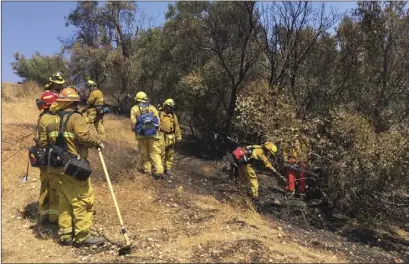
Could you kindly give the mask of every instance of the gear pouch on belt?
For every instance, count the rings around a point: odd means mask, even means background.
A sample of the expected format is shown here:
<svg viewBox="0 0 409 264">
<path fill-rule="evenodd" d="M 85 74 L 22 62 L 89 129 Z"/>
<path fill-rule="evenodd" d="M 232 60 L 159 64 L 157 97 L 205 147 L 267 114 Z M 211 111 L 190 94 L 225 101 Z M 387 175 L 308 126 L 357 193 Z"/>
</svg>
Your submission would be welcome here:
<svg viewBox="0 0 409 264">
<path fill-rule="evenodd" d="M 62 166 L 66 164 L 70 158 L 68 153 L 62 148 L 59 146 L 55 144 L 51 144 L 49 147 L 48 152 L 48 157 L 49 165 L 53 166 L 54 167 L 58 167 Z"/>
<path fill-rule="evenodd" d="M 47 150 L 44 148 L 37 148 L 36 146 L 32 146 L 29 150 L 29 159 L 32 167 L 37 167 L 44 166 L 48 164 L 47 155 Z"/>
<path fill-rule="evenodd" d="M 104 115 L 104 106 L 102 105 L 97 105 L 99 106 L 95 106 L 96 111 L 97 115 L 101 116 L 99 115 Z"/>
<path fill-rule="evenodd" d="M 71 158 L 67 163 L 64 168 L 64 173 L 67 175 L 71 176 L 76 179 L 80 181 L 86 181 L 92 173 L 92 169 L 88 160 L 83 159 L 78 156 L 78 157 Z"/>
<path fill-rule="evenodd" d="M 176 136 L 172 133 L 168 134 L 164 134 L 164 139 L 166 148 L 167 147 L 173 145 L 176 143 L 175 137 Z"/>
</svg>

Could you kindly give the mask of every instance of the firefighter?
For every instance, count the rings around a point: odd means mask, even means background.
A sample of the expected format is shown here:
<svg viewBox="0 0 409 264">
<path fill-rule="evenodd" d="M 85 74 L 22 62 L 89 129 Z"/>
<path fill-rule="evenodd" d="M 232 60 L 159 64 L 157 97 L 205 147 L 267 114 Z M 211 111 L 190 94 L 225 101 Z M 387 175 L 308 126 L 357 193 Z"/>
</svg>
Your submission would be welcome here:
<svg viewBox="0 0 409 264">
<path fill-rule="evenodd" d="M 64 166 L 60 167 L 51 167 L 49 164 L 48 171 L 55 177 L 57 189 L 59 197 L 59 217 L 58 217 L 60 245 L 74 245 L 78 247 L 82 246 L 101 245 L 105 242 L 104 238 L 96 236 L 90 235 L 90 229 L 93 223 L 94 192 L 90 178 L 84 181 L 77 180 L 77 179 L 64 173 Z M 87 160 L 88 154 L 88 148 L 93 147 L 105 148 L 97 132 L 88 125 L 85 119 L 78 111 L 79 96 L 77 92 L 74 88 L 69 87 L 62 90 L 55 102 L 50 109 L 56 116 L 46 124 L 46 129 L 47 133 L 46 138 L 41 138 L 42 144 L 57 144 L 56 140 L 60 130 L 60 124 L 66 123 L 65 127 L 62 125 L 64 139 L 67 145 L 67 151 L 72 156 L 78 156 L 82 159 Z M 61 123 L 60 114 L 65 114 Z M 67 122 L 67 115 L 69 118 Z"/>
<path fill-rule="evenodd" d="M 175 103 L 173 99 L 168 99 L 164 101 L 163 106 L 159 110 L 160 124 L 161 142 L 161 154 L 162 160 L 165 166 L 165 173 L 170 177 L 173 163 L 174 153 L 174 145 L 180 142 L 182 138 L 179 124 L 178 119 L 175 113 Z"/>
<path fill-rule="evenodd" d="M 299 165 L 302 169 L 306 169 L 307 155 L 307 144 L 305 140 L 300 136 L 296 127 L 291 129 L 293 135 L 290 142 L 286 142 L 282 148 L 284 161 L 292 165 Z M 294 195 L 305 196 L 306 188 L 305 173 L 300 171 L 295 170 L 288 166 L 287 171 L 287 185 L 286 190 L 288 195 Z"/>
<path fill-rule="evenodd" d="M 141 91 L 135 95 L 136 105 L 132 107 L 130 115 L 132 127 L 133 131 L 136 133 L 136 137 L 140 154 L 140 158 L 143 168 L 139 168 L 139 170 L 143 170 L 144 173 L 150 175 L 156 180 L 163 178 L 163 166 L 161 160 L 160 138 L 161 140 L 159 129 L 160 123 L 158 110 L 154 106 L 150 104 L 147 95 Z M 152 164 L 155 171 L 152 174 Z"/>
<path fill-rule="evenodd" d="M 258 194 L 259 187 L 256 173 L 252 167 L 253 160 L 259 160 L 263 162 L 265 167 L 273 172 L 273 173 L 278 174 L 274 167 L 271 164 L 268 159 L 268 155 L 275 155 L 277 151 L 277 147 L 271 142 L 266 141 L 263 145 L 252 145 L 245 148 L 247 152 L 243 152 L 243 155 L 247 156 L 242 163 L 238 165 L 238 170 L 239 176 L 242 181 L 247 181 L 249 185 L 249 193 L 250 197 L 254 200 L 259 200 L 259 192 Z M 236 157 L 239 159 L 241 157 Z"/>
<path fill-rule="evenodd" d="M 39 213 L 38 224 L 43 226 L 50 225 L 58 224 L 58 194 L 57 194 L 55 178 L 51 175 L 47 173 L 47 167 L 40 167 L 40 182 Z M 37 102 L 38 109 L 42 111 L 38 119 L 38 123 L 37 128 L 38 133 L 35 140 L 38 148 L 44 148 L 48 145 L 45 139 L 47 138 L 47 133 L 45 127 L 47 122 L 55 117 L 50 111 L 50 107 L 54 102 L 58 98 L 56 94 L 50 91 L 45 91 Z"/>
<path fill-rule="evenodd" d="M 81 112 L 88 112 L 86 117 L 87 123 L 92 124 L 95 128 L 102 140 L 106 140 L 105 128 L 104 130 L 103 119 L 104 113 L 103 109 L 104 101 L 104 96 L 101 90 L 97 86 L 95 82 L 91 80 L 88 80 L 86 85 L 90 92 L 84 108 Z"/>
<path fill-rule="evenodd" d="M 65 82 L 65 81 L 61 73 L 59 72 L 58 72 L 54 74 L 49 78 L 49 83 L 48 83 L 44 86 L 44 90 L 48 90 L 58 95 L 61 91 Z"/>
</svg>

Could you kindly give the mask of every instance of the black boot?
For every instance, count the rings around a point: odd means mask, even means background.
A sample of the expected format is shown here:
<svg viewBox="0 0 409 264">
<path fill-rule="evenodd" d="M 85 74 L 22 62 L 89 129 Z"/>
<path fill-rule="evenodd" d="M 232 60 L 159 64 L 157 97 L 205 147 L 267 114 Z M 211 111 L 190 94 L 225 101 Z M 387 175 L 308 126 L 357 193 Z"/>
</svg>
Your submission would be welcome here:
<svg viewBox="0 0 409 264">
<path fill-rule="evenodd" d="M 88 238 L 81 242 L 75 244 L 76 247 L 88 246 L 92 246 L 94 245 L 99 246 L 104 244 L 106 240 L 102 237 L 98 236 L 94 236 L 90 235 Z"/>
<path fill-rule="evenodd" d="M 156 180 L 158 180 L 164 177 L 163 176 L 162 174 L 154 173 L 153 172 L 152 177 Z"/>
</svg>

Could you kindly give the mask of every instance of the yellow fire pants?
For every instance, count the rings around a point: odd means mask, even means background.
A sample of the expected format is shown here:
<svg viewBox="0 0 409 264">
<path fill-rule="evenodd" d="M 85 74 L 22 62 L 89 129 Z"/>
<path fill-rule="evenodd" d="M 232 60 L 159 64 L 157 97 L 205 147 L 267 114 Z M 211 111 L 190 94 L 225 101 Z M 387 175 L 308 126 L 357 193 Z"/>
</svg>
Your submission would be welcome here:
<svg viewBox="0 0 409 264">
<path fill-rule="evenodd" d="M 92 124 L 93 124 L 97 132 L 103 141 L 107 140 L 106 139 L 106 135 L 105 130 L 103 123 L 103 116 L 98 116 L 95 108 L 89 108 L 87 111 L 87 115 L 86 117 L 87 123 Z"/>
<path fill-rule="evenodd" d="M 166 147 L 166 145 L 165 141 L 163 137 L 162 136 L 160 141 L 161 155 L 161 159 L 167 170 L 171 169 L 173 165 L 174 155 L 174 145 L 170 145 Z"/>
<path fill-rule="evenodd" d="M 59 198 L 57 193 L 55 177 L 51 174 L 47 174 L 47 168 L 40 168 L 40 181 L 41 183 L 40 187 L 39 210 L 39 221 L 40 223 L 47 219 L 51 222 L 56 222 L 58 219 L 58 215 L 59 211 L 58 210 Z"/>
<path fill-rule="evenodd" d="M 90 229 L 93 223 L 93 215 L 94 193 L 90 178 L 86 181 L 79 181 L 69 175 L 61 174 L 54 174 L 57 180 L 58 191 L 59 195 L 59 210 L 60 214 L 58 219 L 60 240 L 67 240 L 73 237 L 75 242 L 79 243 L 85 240 L 90 234 Z"/>
<path fill-rule="evenodd" d="M 250 191 L 250 195 L 254 198 L 258 198 L 259 194 L 258 193 L 259 186 L 256 174 L 254 170 L 250 164 L 239 165 L 239 174 L 240 180 L 246 182 L 249 186 Z"/>
<path fill-rule="evenodd" d="M 160 139 L 151 137 L 146 137 L 142 138 L 138 138 L 138 146 L 140 154 L 140 161 L 143 167 L 144 172 L 147 173 L 151 171 L 151 163 L 155 169 L 155 173 L 159 174 L 163 174 L 164 169 L 163 166 L 161 159 Z"/>
</svg>

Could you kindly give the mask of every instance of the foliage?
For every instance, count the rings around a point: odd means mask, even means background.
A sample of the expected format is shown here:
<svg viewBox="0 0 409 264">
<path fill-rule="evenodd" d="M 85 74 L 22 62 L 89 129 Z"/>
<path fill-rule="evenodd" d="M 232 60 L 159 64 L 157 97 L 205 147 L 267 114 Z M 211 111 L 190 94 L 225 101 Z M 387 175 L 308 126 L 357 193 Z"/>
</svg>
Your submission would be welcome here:
<svg viewBox="0 0 409 264">
<path fill-rule="evenodd" d="M 32 57 L 27 59 L 24 55 L 20 55 L 18 52 L 13 55 L 16 61 L 12 63 L 12 67 L 14 72 L 23 79 L 23 82 L 34 81 L 44 85 L 49 82 L 49 77 L 56 72 L 62 72 L 64 76 L 67 72 L 67 63 L 64 59 L 62 55 L 48 56 L 42 56 L 39 52 L 35 52 L 35 53 Z"/>
</svg>

